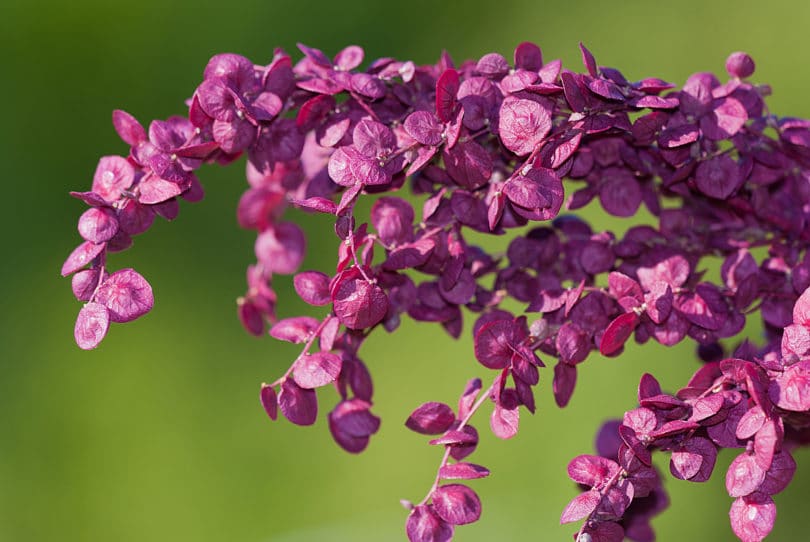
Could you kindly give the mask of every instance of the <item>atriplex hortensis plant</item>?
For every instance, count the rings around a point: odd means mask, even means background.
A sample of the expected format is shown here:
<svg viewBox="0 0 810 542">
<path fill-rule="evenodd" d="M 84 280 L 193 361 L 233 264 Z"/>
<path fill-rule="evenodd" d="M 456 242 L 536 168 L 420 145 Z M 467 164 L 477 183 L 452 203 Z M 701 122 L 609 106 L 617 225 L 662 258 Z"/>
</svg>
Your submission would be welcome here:
<svg viewBox="0 0 810 542">
<path fill-rule="evenodd" d="M 419 66 L 385 57 L 358 71 L 365 55 L 358 46 L 347 47 L 332 60 L 319 50 L 300 46 L 304 56 L 296 64 L 280 49 L 266 67 L 232 53 L 213 56 L 188 104 L 188 115 L 150 123 L 148 131 L 130 114 L 115 110 L 112 124 L 131 152 L 101 158 L 89 192 L 72 193 L 90 206 L 77 225 L 84 240 L 61 268 L 83 305 L 74 333 L 80 348 L 96 348 L 112 322 L 127 322 L 147 313 L 154 303 L 150 284 L 132 268 L 109 273 L 106 254 L 124 250 L 160 216 L 170 220 L 178 214 L 178 198 L 197 202 L 203 193 L 194 171 L 205 162 L 230 163 L 246 152 L 249 188 L 238 203 L 239 225 L 258 231 L 246 294 L 238 300 L 238 315 L 249 333 L 264 334 L 304 346 L 285 374 L 260 390 L 261 402 L 272 420 L 279 409 L 293 424 L 310 425 L 317 419 L 316 389 L 333 383 L 341 399 L 327 416 L 332 437 L 348 452 L 362 452 L 381 423 L 372 411 L 372 382 L 358 349 L 374 327 L 395 331 L 403 313 L 418 321 L 439 322 L 452 338 L 461 335 L 463 314 L 474 315 L 474 357 L 495 376 L 468 381 L 455 410 L 441 401 L 422 404 L 405 422 L 445 451 L 426 497 L 408 507 L 407 535 L 413 542 L 449 541 L 456 527 L 480 519 L 480 498 L 462 481 L 488 476 L 487 468 L 466 461 L 479 440 L 471 418 L 485 404 L 493 403 L 488 425 L 499 438 L 516 435 L 521 410 L 535 412 L 533 389 L 546 362 L 555 357 L 552 391 L 560 407 L 569 403 L 579 366 L 593 349 L 614 357 L 630 337 L 671 346 L 688 337 L 696 342 L 702 365 L 683 389 L 668 395 L 650 374 L 640 379 L 637 408 L 600 429 L 597 455 L 580 455 L 569 463 L 568 476 L 585 490 L 562 511 L 562 523 L 582 521 L 577 541 L 652 541 L 650 518 L 668 505 L 659 473 L 650 461 L 653 450 L 671 453 L 670 472 L 677 478 L 701 482 L 710 478 L 719 448 L 740 449 L 726 475 L 732 531 L 744 542 L 762 541 L 774 526 L 774 495 L 787 487 L 796 467 L 791 451 L 810 440 L 810 121 L 773 116 L 763 101 L 770 87 L 749 82 L 755 63 L 744 53 L 732 53 L 725 66 L 730 79 L 723 84 L 711 73 L 695 73 L 680 90 L 658 78 L 629 82 L 614 68 L 598 67 L 590 51 L 581 46 L 584 74 L 563 69 L 559 60 L 545 62 L 537 45 L 522 42 L 515 50 L 513 63 L 494 53 L 457 65 L 445 53 L 435 65 Z M 281 217 L 288 206 L 333 216 L 338 247 L 335 270 L 298 272 L 293 280 L 298 296 L 311 305 L 328 307 L 326 316 L 276 319 L 272 275 L 297 273 L 306 249 L 304 232 Z M 620 237 L 609 231 L 595 232 L 582 220 L 559 212 L 581 208 L 596 197 L 611 216 L 633 217 L 643 204 L 657 220 L 656 227 L 636 225 Z M 492 255 L 465 240 L 467 231 L 496 235 L 535 222 L 510 242 L 505 255 Z M 353 213 L 359 197 L 398 191 L 408 182 L 414 195 L 423 196 L 420 217 L 407 200 L 389 194 L 375 199 L 368 224 Z M 765 331 L 761 342 L 739 339 L 748 316 L 760 312 Z M 705 281 L 704 270 L 710 257 L 722 260 L 720 282 Z M 508 298 L 527 306 L 518 317 L 500 306 Z"/>
</svg>

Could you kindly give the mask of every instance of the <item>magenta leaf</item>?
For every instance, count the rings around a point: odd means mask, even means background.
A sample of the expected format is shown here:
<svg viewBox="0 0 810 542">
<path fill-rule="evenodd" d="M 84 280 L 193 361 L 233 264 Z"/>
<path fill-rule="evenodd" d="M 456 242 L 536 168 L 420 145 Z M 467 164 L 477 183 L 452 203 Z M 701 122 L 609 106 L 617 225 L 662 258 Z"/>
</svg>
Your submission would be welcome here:
<svg viewBox="0 0 810 542">
<path fill-rule="evenodd" d="M 600 492 L 596 490 L 589 490 L 575 497 L 566 507 L 562 513 L 560 520 L 561 524 L 569 523 L 581 520 L 589 516 L 596 508 L 599 504 L 602 498 Z"/>
<path fill-rule="evenodd" d="M 482 466 L 475 464 L 463 462 L 457 462 L 442 466 L 439 471 L 439 477 L 442 479 L 476 479 L 489 476 L 490 472 L 488 469 Z"/>
<path fill-rule="evenodd" d="M 619 465 L 614 461 L 600 456 L 586 455 L 580 455 L 571 460 L 568 465 L 567 470 L 569 476 L 574 482 L 588 486 L 593 487 L 603 483 L 607 481 L 619 471 Z"/>
<path fill-rule="evenodd" d="M 96 294 L 96 300 L 108 308 L 110 312 L 110 321 L 119 323 L 132 321 L 136 319 L 150 311 L 154 305 L 154 301 L 152 289 L 148 282 L 142 276 L 132 269 L 122 269 L 113 273 L 102 283 Z"/>
<path fill-rule="evenodd" d="M 378 323 L 385 317 L 389 304 L 388 299 L 384 291 L 377 285 L 369 282 L 357 273 L 350 272 L 345 276 L 340 278 L 333 290 L 332 298 L 335 314 L 343 325 L 350 329 L 363 329 L 371 327 Z"/>
<path fill-rule="evenodd" d="M 433 493 L 432 498 L 433 505 L 436 512 L 439 517 L 451 525 L 462 525 L 472 523 L 478 520 L 481 514 L 481 504 L 477 494 L 470 488 L 462 484 L 450 484 L 441 486 Z"/>
<path fill-rule="evenodd" d="M 759 492 L 769 495 L 774 495 L 781 492 L 788 486 L 794 475 L 796 470 L 796 462 L 788 451 L 783 450 L 774 455 L 770 467 L 765 474 L 765 478 L 759 488 Z"/>
<path fill-rule="evenodd" d="M 632 334 L 638 324 L 639 320 L 638 315 L 633 312 L 628 312 L 617 317 L 609 324 L 602 337 L 599 348 L 602 355 L 609 355 L 613 354 L 622 348 L 627 340 Z"/>
<path fill-rule="evenodd" d="M 406 524 L 406 532 L 410 542 L 448 542 L 452 539 L 454 532 L 454 526 L 441 519 L 436 513 L 432 505 L 420 505 L 413 508 L 408 517 Z"/>
<path fill-rule="evenodd" d="M 550 108 L 537 101 L 512 97 L 507 97 L 502 103 L 500 108 L 499 135 L 504 145 L 510 150 L 519 156 L 525 156 L 531 154 L 551 129 L 552 124 Z"/>
<path fill-rule="evenodd" d="M 131 164 L 124 158 L 117 156 L 106 156 L 101 158 L 99 162 L 93 178 L 92 191 L 100 196 L 109 203 L 117 201 L 122 195 L 124 191 L 130 188 L 134 180 L 134 170 Z"/>
<path fill-rule="evenodd" d="M 403 126 L 406 131 L 410 136 L 423 145 L 436 146 L 442 142 L 443 138 L 443 129 L 437 118 L 431 113 L 427 111 L 416 111 L 408 116 L 405 120 Z"/>
<path fill-rule="evenodd" d="M 303 317 L 292 317 L 278 321 L 270 330 L 270 335 L 276 339 L 293 343 L 302 343 L 308 340 L 313 332 L 319 327 L 319 321 L 311 317 L 301 316 Z"/>
<path fill-rule="evenodd" d="M 698 482 L 706 482 L 710 477 L 717 459 L 717 449 L 713 443 L 704 437 L 693 437 L 686 441 L 682 447 L 673 451 L 670 463 L 670 471 L 676 478 Z"/>
<path fill-rule="evenodd" d="M 280 392 L 278 396 L 278 404 L 284 416 L 291 422 L 297 425 L 305 426 L 314 424 L 317 417 L 317 400 L 315 391 L 311 389 L 306 389 L 299 386 L 291 379 L 288 378 L 283 381 Z"/>
<path fill-rule="evenodd" d="M 514 333 L 513 322 L 508 320 L 495 320 L 484 325 L 475 335 L 474 346 L 476 359 L 484 366 L 491 369 L 499 369 L 507 367 L 511 362 L 513 351 Z"/>
<path fill-rule="evenodd" d="M 443 433 L 449 429 L 451 425 L 455 420 L 455 415 L 450 407 L 444 403 L 436 402 L 429 402 L 423 404 L 414 411 L 405 422 L 405 426 L 418 433 L 430 435 L 434 435 Z"/>
<path fill-rule="evenodd" d="M 274 387 L 269 385 L 263 384 L 260 393 L 260 401 L 268 416 L 273 420 L 277 420 L 278 399 Z"/>
<path fill-rule="evenodd" d="M 498 437 L 503 439 L 507 439 L 511 438 L 517 434 L 519 426 L 519 405 L 516 399 L 506 404 L 506 402 L 496 404 L 490 417 L 490 426 L 494 434 Z M 515 390 L 505 390 L 509 392 Z"/>
<path fill-rule="evenodd" d="M 454 110 L 457 104 L 457 95 L 460 83 L 460 77 L 458 72 L 451 68 L 444 71 L 438 79 L 436 83 L 436 95 L 435 99 L 436 113 L 440 121 L 446 123 L 452 121 L 454 114 Z"/>
<path fill-rule="evenodd" d="M 75 324 L 74 335 L 77 345 L 84 350 L 95 349 L 105 336 L 109 328 L 110 320 L 109 310 L 104 306 L 98 303 L 88 303 L 80 310 Z"/>
<path fill-rule="evenodd" d="M 345 450 L 351 453 L 359 453 L 367 447 L 371 436 L 378 431 L 380 424 L 380 419 L 369 411 L 371 404 L 362 399 L 354 398 L 354 399 L 341 401 L 330 413 L 328 417 L 330 432 L 337 443 Z"/>
<path fill-rule="evenodd" d="M 300 357 L 294 364 L 293 375 L 296 384 L 303 388 L 310 389 L 323 386 L 332 382 L 337 378 L 340 373 L 342 365 L 341 358 L 334 354 L 326 352 L 320 352 L 312 354 L 306 354 Z"/>
<path fill-rule="evenodd" d="M 326 274 L 316 271 L 305 271 L 295 275 L 294 280 L 294 287 L 301 299 L 311 305 L 317 306 L 321 306 L 329 304 L 331 300 L 329 292 L 329 278 Z"/>
</svg>

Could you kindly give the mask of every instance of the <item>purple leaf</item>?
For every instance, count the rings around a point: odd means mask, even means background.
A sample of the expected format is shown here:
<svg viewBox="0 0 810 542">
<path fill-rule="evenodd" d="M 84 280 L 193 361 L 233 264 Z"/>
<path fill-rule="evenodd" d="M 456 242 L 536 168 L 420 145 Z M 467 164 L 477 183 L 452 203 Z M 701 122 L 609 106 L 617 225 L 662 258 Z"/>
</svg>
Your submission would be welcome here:
<svg viewBox="0 0 810 542">
<path fill-rule="evenodd" d="M 149 312 L 155 303 L 151 286 L 142 276 L 131 268 L 119 270 L 111 274 L 102 284 L 97 291 L 96 300 L 109 309 L 111 321 L 119 323 L 132 321 Z"/>
<path fill-rule="evenodd" d="M 277 407 L 278 409 L 277 396 L 274 387 L 264 384 L 263 383 L 260 393 L 260 401 L 268 416 L 273 420 L 277 420 Z"/>
<path fill-rule="evenodd" d="M 576 367 L 563 362 L 559 362 L 554 367 L 553 390 L 555 401 L 560 408 L 565 407 L 569 402 L 575 388 L 577 373 Z"/>
<path fill-rule="evenodd" d="M 444 403 L 436 402 L 429 402 L 423 404 L 414 411 L 405 422 L 405 426 L 418 433 L 430 435 L 434 435 L 443 433 L 448 430 L 455 420 L 455 415 L 450 407 Z"/>
<path fill-rule="evenodd" d="M 740 175 L 738 166 L 732 158 L 725 154 L 701 162 L 698 166 L 695 173 L 695 181 L 698 189 L 704 194 L 710 197 L 722 200 L 726 199 L 734 193 L 739 187 L 743 180 Z"/>
<path fill-rule="evenodd" d="M 746 78 L 751 76 L 755 70 L 755 64 L 752 58 L 747 54 L 743 52 L 732 52 L 726 60 L 725 67 L 727 72 L 731 77 Z"/>
<path fill-rule="evenodd" d="M 408 517 L 406 524 L 406 532 L 410 542 L 448 542 L 452 539 L 454 532 L 454 526 L 442 520 L 434 511 L 432 506 L 419 505 L 413 508 Z"/>
<path fill-rule="evenodd" d="M 500 139 L 507 148 L 519 156 L 529 155 L 540 143 L 550 130 L 552 125 L 550 109 L 537 101 L 512 97 L 507 97 L 502 103 L 500 108 L 499 127 L 498 125 Z"/>
<path fill-rule="evenodd" d="M 465 445 L 477 443 L 478 439 L 477 433 L 473 433 L 466 431 L 469 426 L 465 426 L 462 430 L 451 430 L 447 432 L 441 437 L 429 441 L 429 445 L 447 445 L 452 446 Z"/>
<path fill-rule="evenodd" d="M 597 70 L 596 63 L 594 57 L 590 51 L 586 48 L 582 42 L 580 42 L 579 46 L 581 53 L 583 63 L 586 68 L 591 76 L 592 77 L 597 77 Z"/>
<path fill-rule="evenodd" d="M 75 324 L 74 335 L 77 345 L 84 350 L 95 349 L 105 336 L 109 328 L 110 320 L 108 309 L 99 303 L 88 303 L 80 310 Z"/>
<path fill-rule="evenodd" d="M 601 501 L 601 495 L 599 491 L 595 490 L 589 490 L 575 497 L 566 507 L 562 513 L 560 520 L 561 524 L 569 523 L 581 520 L 589 516 L 594 511 Z"/>
<path fill-rule="evenodd" d="M 600 187 L 599 194 L 600 201 L 604 209 L 612 215 L 620 217 L 630 217 L 636 213 L 642 200 L 642 193 L 639 184 L 629 172 L 612 168 L 603 174 L 605 179 Z"/>
<path fill-rule="evenodd" d="M 410 203 L 405 200 L 395 197 L 385 196 L 378 199 L 371 208 L 371 220 L 374 227 L 377 231 L 381 240 L 388 245 L 398 245 L 410 241 L 413 236 L 413 228 L 414 212 Z"/>
<path fill-rule="evenodd" d="M 291 422 L 297 425 L 305 426 L 314 424 L 317 417 L 317 400 L 315 391 L 311 389 L 304 389 L 297 385 L 293 380 L 288 378 L 283 381 L 278 398 L 278 404 L 284 416 Z"/>
<path fill-rule="evenodd" d="M 673 451 L 670 463 L 670 471 L 676 478 L 698 482 L 705 482 L 710 478 L 717 458 L 717 449 L 713 443 L 704 437 L 693 437 L 684 442 L 682 447 Z"/>
<path fill-rule="evenodd" d="M 796 470 L 796 463 L 790 453 L 784 450 L 775 454 L 770 467 L 766 473 L 765 478 L 759 488 L 759 491 L 768 495 L 774 495 L 782 491 L 788 486 L 794 475 Z"/>
<path fill-rule="evenodd" d="M 422 145 L 435 146 L 439 145 L 443 140 L 443 129 L 437 118 L 431 113 L 427 111 L 416 111 L 408 116 L 405 120 L 403 126 L 406 132 L 414 139 Z"/>
<path fill-rule="evenodd" d="M 351 453 L 359 453 L 367 447 L 370 440 L 370 436 L 378 431 L 381 420 L 370 412 L 370 403 L 361 399 L 356 398 L 349 400 L 341 401 L 330 413 L 328 417 L 330 432 L 337 443 L 345 450 Z"/>
<path fill-rule="evenodd" d="M 540 70 L 543 66 L 543 59 L 541 49 L 536 44 L 529 42 L 522 42 L 515 48 L 514 55 L 514 67 L 526 70 L 536 72 Z"/>
<path fill-rule="evenodd" d="M 489 476 L 490 472 L 488 469 L 482 466 L 475 464 L 463 462 L 456 462 L 458 463 L 447 464 L 441 467 L 439 471 L 439 477 L 442 479 L 476 479 Z"/>
<path fill-rule="evenodd" d="M 462 525 L 472 523 L 478 520 L 481 514 L 481 503 L 476 493 L 470 488 L 462 484 L 450 484 L 441 486 L 432 494 L 432 500 L 435 511 L 440 518 L 452 525 Z"/>
<path fill-rule="evenodd" d="M 110 240 L 118 232 L 119 224 L 114 212 L 108 208 L 92 207 L 83 213 L 80 218 L 78 224 L 78 228 L 79 232 L 83 238 L 94 243 L 102 243 Z"/>
<path fill-rule="evenodd" d="M 361 47 L 354 45 L 350 45 L 341 50 L 335 57 L 335 68 L 345 71 L 349 71 L 358 67 L 362 62 L 364 58 L 364 52 Z"/>
<path fill-rule="evenodd" d="M 178 183 L 163 179 L 155 175 L 151 174 L 143 178 L 138 185 L 138 202 L 142 204 L 154 204 L 164 202 L 179 195 L 183 192 L 183 188 Z"/>
<path fill-rule="evenodd" d="M 334 354 L 326 352 L 319 352 L 312 354 L 306 354 L 302 356 L 295 362 L 293 370 L 293 377 L 296 384 L 305 389 L 310 389 L 323 386 L 332 382 L 337 378 L 340 373 L 342 365 L 341 358 Z"/>
<path fill-rule="evenodd" d="M 476 359 L 484 366 L 491 369 L 501 369 L 507 367 L 511 361 L 513 349 L 514 335 L 513 322 L 508 320 L 496 320 L 486 324 L 476 333 L 474 341 L 474 348 Z"/>
</svg>

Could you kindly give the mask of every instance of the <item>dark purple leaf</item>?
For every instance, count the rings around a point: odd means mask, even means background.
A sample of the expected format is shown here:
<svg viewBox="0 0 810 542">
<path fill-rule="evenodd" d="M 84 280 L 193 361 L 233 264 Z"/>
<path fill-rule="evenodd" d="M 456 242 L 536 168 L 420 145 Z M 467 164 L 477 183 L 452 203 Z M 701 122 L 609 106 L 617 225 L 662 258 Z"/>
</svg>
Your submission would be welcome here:
<svg viewBox="0 0 810 542">
<path fill-rule="evenodd" d="M 260 401 L 268 416 L 273 420 L 277 420 L 277 407 L 278 409 L 277 396 L 274 387 L 264 384 L 263 383 L 260 393 Z"/>
<path fill-rule="evenodd" d="M 389 304 L 386 294 L 378 285 L 369 282 L 357 272 L 351 271 L 339 279 L 333 291 L 332 298 L 335 314 L 343 325 L 350 329 L 363 329 L 372 327 L 381 321 L 386 315 Z"/>
<path fill-rule="evenodd" d="M 450 407 L 444 403 L 436 402 L 429 402 L 423 404 L 414 411 L 405 422 L 405 426 L 418 433 L 430 435 L 434 435 L 443 433 L 449 429 L 451 425 L 455 420 L 455 415 Z"/>
<path fill-rule="evenodd" d="M 305 426 L 314 424 L 317 417 L 317 398 L 314 390 L 301 388 L 293 380 L 288 378 L 283 381 L 278 398 L 278 404 L 283 414 L 288 420 L 297 425 Z"/>
<path fill-rule="evenodd" d="M 627 340 L 632 334 L 638 324 L 639 320 L 638 315 L 633 312 L 629 312 L 616 317 L 607 327 L 601 339 L 599 348 L 602 355 L 609 355 L 613 354 L 622 348 Z"/>
<path fill-rule="evenodd" d="M 444 71 L 437 81 L 436 86 L 436 96 L 435 101 L 436 109 L 436 113 L 440 121 L 447 123 L 454 119 L 454 110 L 457 104 L 457 95 L 460 84 L 460 80 L 459 73 L 454 69 L 451 68 Z"/>
</svg>

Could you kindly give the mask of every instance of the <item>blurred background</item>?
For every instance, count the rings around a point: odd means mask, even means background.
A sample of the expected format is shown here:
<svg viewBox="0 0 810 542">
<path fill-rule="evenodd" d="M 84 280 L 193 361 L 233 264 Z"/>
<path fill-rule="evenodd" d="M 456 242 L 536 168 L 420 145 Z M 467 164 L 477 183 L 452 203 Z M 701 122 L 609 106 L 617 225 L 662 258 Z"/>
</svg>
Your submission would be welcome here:
<svg viewBox="0 0 810 542">
<path fill-rule="evenodd" d="M 781 115 L 810 116 L 807 30 L 810 26 L 810 2 L 726 2 L 572 1 L 360 2 L 246 0 L 239 2 L 78 0 L 74 2 L 3 0 L 0 10 L 0 49 L 2 53 L 0 159 L 5 208 L 0 217 L 5 255 L 0 282 L 0 541 L 135 541 L 256 542 L 403 540 L 406 514 L 398 499 L 420 500 L 429 487 L 442 453 L 402 426 L 409 412 L 425 400 L 454 403 L 468 377 L 489 376 L 473 357 L 469 333 L 456 343 L 432 325 L 407 322 L 392 336 L 376 332 L 361 351 L 375 378 L 375 411 L 384 421 L 366 453 L 352 457 L 333 444 L 322 419 L 337 397 L 330 388 L 319 392 L 323 411 L 315 427 L 297 428 L 285 421 L 270 423 L 258 402 L 259 385 L 284 371 L 297 352 L 271 339 L 253 339 L 242 330 L 235 315 L 235 298 L 244 292 L 244 268 L 253 261 L 253 234 L 237 228 L 234 209 L 245 184 L 242 163 L 226 169 L 211 166 L 199 174 L 208 194 L 202 204 L 184 204 L 175 223 L 161 221 L 130 250 L 111 259 L 113 268 L 133 266 L 151 281 L 157 296 L 154 311 L 137 323 L 114 327 L 99 349 L 84 353 L 73 344 L 73 322 L 79 306 L 58 270 L 79 239 L 75 224 L 84 206 L 67 192 L 88 189 L 99 156 L 127 152 L 111 127 L 110 112 L 123 107 L 143 121 L 184 112 L 183 101 L 197 85 L 208 58 L 218 52 L 238 52 L 264 64 L 279 45 L 298 57 L 296 41 L 333 53 L 350 43 L 364 46 L 367 61 L 384 55 L 432 63 L 445 47 L 457 61 L 495 51 L 510 58 L 515 45 L 527 39 L 541 44 L 546 59 L 561 58 L 566 66 L 581 70 L 577 42 L 584 41 L 602 65 L 618 67 L 631 79 L 655 76 L 680 84 L 695 70 L 722 73 L 726 56 L 737 49 L 749 52 L 757 62 L 756 81 L 772 84 L 771 110 Z M 570 457 L 593 450 L 593 434 L 602 421 L 635 406 L 635 387 L 643 371 L 653 372 L 670 392 L 683 385 L 696 367 L 691 345 L 669 350 L 648 345 L 611 360 L 594 355 L 584 364 L 571 406 L 561 412 L 552 403 L 548 370 L 541 377 L 538 414 L 522 417 L 520 435 L 508 442 L 486 435 L 473 460 L 492 469 L 491 478 L 471 483 L 485 504 L 481 522 L 458 530 L 456 540 L 569 540 L 576 527 L 558 525 L 560 511 L 577 492 L 564 473 Z M 668 479 L 672 507 L 654 523 L 661 540 L 735 540 L 728 525 L 724 472 L 732 457 L 722 455 L 713 480 L 700 485 Z M 790 488 L 776 498 L 780 515 L 771 540 L 805 540 L 806 500 L 810 493 L 810 453 L 798 453 L 799 470 Z M 305 268 L 330 269 L 335 246 L 328 225 L 298 216 L 312 236 Z M 282 317 L 306 310 L 289 297 L 290 279 L 277 281 Z"/>
</svg>

